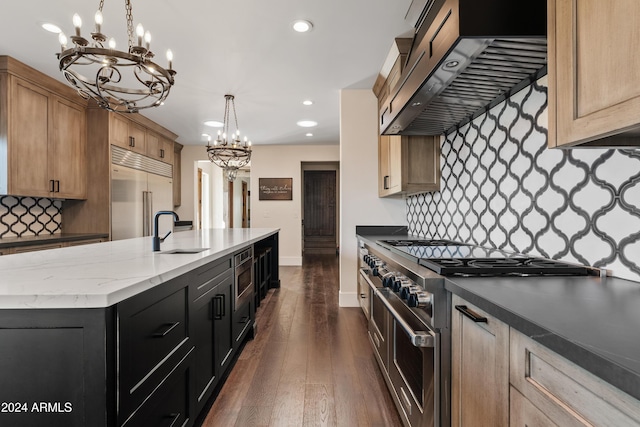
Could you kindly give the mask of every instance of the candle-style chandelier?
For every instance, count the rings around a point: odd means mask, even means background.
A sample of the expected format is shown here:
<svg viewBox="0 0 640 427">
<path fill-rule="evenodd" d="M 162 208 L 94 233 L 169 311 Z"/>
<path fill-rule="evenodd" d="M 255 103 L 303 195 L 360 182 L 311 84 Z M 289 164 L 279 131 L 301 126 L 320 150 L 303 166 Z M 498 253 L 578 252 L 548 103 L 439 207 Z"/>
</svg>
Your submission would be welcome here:
<svg viewBox="0 0 640 427">
<path fill-rule="evenodd" d="M 215 164 L 224 170 L 228 181 L 234 181 L 237 175 L 238 169 L 245 166 L 250 162 L 251 156 L 251 141 L 245 136 L 243 141 L 240 140 L 240 136 L 235 108 L 234 96 L 228 94 L 224 96 L 225 98 L 225 108 L 223 124 L 223 129 L 218 131 L 217 139 L 213 141 L 213 145 L 211 145 L 211 137 L 208 137 L 207 148 L 208 158 Z M 229 124 L 231 111 L 232 112 L 235 124 L 235 132 L 229 137 Z"/>
<path fill-rule="evenodd" d="M 115 39 L 109 38 L 101 32 L 103 21 L 102 13 L 104 0 L 100 0 L 98 10 L 95 15 L 95 32 L 91 33 L 92 42 L 81 35 L 82 20 L 78 14 L 74 14 L 73 21 L 76 34 L 70 37 L 74 47 L 67 48 L 67 36 L 62 32 L 58 35 L 62 51 L 57 54 L 60 69 L 69 83 L 74 87 L 83 98 L 95 100 L 101 107 L 111 111 L 133 113 L 143 109 L 160 106 L 167 97 L 174 82 L 175 72 L 172 68 L 173 53 L 167 50 L 168 70 L 152 61 L 154 55 L 150 49 L 151 36 L 139 23 L 136 28 L 137 44 L 134 40 L 132 8 L 130 0 L 125 0 L 126 18 L 128 38 L 128 47 L 126 51 L 116 49 Z"/>
</svg>

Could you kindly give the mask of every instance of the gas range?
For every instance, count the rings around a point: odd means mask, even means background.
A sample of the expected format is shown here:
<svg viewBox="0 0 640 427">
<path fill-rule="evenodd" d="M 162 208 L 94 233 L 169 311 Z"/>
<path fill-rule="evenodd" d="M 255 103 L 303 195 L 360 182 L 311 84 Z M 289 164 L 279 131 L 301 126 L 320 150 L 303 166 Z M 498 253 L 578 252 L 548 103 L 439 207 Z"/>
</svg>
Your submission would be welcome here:
<svg viewBox="0 0 640 427">
<path fill-rule="evenodd" d="M 577 276 L 600 275 L 599 270 L 586 266 L 573 264 L 561 261 L 532 256 L 448 240 L 406 239 L 408 240 L 379 240 L 378 244 L 392 251 L 414 259 L 419 264 L 443 276 L 486 276 L 550 276 L 565 275 Z"/>
</svg>

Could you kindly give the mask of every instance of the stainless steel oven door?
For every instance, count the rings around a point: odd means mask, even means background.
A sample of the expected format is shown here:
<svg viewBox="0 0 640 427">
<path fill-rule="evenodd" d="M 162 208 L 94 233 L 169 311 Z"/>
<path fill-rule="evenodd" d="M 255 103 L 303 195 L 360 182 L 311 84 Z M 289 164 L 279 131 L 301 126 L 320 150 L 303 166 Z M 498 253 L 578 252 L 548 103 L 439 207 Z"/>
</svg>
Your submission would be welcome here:
<svg viewBox="0 0 640 427">
<path fill-rule="evenodd" d="M 440 420 L 440 363 L 439 358 L 440 334 L 432 330 L 417 318 L 401 300 L 393 294 L 380 292 L 387 297 L 383 300 L 392 317 L 388 339 L 390 349 L 389 376 L 399 402 L 402 415 L 410 426 L 414 427 L 439 426 Z"/>
</svg>

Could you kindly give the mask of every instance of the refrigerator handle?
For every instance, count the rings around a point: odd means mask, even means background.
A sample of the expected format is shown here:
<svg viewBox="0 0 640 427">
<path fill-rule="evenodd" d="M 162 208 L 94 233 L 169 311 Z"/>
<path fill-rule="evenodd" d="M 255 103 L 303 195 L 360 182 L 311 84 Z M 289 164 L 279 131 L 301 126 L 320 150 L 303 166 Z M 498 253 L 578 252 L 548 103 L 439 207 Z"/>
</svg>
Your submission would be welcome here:
<svg viewBox="0 0 640 427">
<path fill-rule="evenodd" d="M 151 229 L 152 203 L 152 193 L 148 191 L 143 191 L 143 236 L 150 236 L 152 232 Z"/>
</svg>

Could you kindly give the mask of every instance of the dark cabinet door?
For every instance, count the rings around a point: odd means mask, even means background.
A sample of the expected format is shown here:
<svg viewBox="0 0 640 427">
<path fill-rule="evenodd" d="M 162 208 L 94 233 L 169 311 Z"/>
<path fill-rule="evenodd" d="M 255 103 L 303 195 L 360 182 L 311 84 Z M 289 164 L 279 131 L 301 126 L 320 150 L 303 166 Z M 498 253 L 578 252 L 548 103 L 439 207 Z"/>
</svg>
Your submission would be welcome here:
<svg viewBox="0 0 640 427">
<path fill-rule="evenodd" d="M 217 381 L 216 370 L 216 365 L 214 357 L 213 299 L 216 290 L 215 286 L 195 301 L 191 308 L 190 318 L 194 325 L 193 333 L 196 349 L 196 353 L 194 359 L 194 371 L 198 373 L 194 377 L 195 389 L 198 402 L 198 412 L 209 396 L 209 391 L 213 390 Z"/>
<path fill-rule="evenodd" d="M 229 278 L 216 287 L 213 299 L 213 317 L 214 339 L 214 355 L 218 370 L 217 373 L 220 377 L 230 364 L 233 347 L 232 324 L 233 282 L 233 278 Z"/>
</svg>

